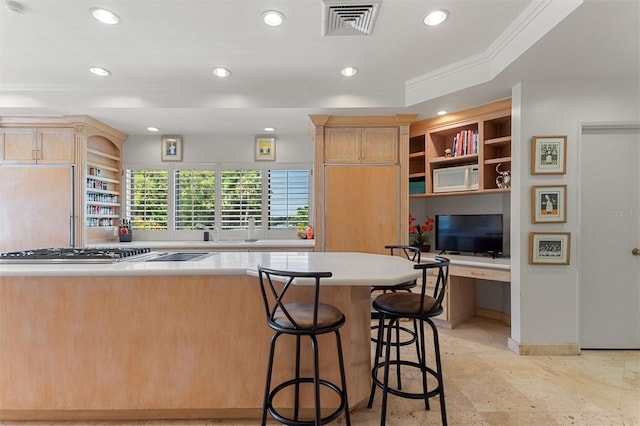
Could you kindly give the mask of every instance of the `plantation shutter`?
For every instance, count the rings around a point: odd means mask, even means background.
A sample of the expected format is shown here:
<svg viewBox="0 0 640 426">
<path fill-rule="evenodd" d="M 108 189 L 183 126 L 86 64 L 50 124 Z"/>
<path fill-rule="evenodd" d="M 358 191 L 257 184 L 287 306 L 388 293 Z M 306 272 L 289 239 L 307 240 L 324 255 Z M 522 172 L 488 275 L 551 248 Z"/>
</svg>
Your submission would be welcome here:
<svg viewBox="0 0 640 426">
<path fill-rule="evenodd" d="M 247 229 L 249 216 L 255 218 L 256 227 L 261 227 L 262 203 L 262 171 L 259 169 L 227 169 L 221 171 L 220 179 L 221 183 L 221 192 L 220 196 L 221 200 L 221 220 L 220 229 L 224 230 Z"/>
<path fill-rule="evenodd" d="M 269 229 L 282 229 L 291 228 L 295 229 L 299 226 L 304 226 L 308 224 L 309 220 L 309 192 L 310 170 L 299 169 L 281 170 L 274 169 L 269 171 L 268 215 Z"/>
<path fill-rule="evenodd" d="M 126 170 L 126 205 L 129 218 L 132 223 L 133 229 L 156 230 L 166 230 L 168 226 L 168 172 L 165 170 Z"/>
<path fill-rule="evenodd" d="M 196 229 L 195 224 L 200 223 L 210 227 L 214 226 L 215 219 L 215 170 L 176 170 L 174 173 L 174 191 L 175 195 L 174 210 L 174 230 L 189 230 Z"/>
</svg>

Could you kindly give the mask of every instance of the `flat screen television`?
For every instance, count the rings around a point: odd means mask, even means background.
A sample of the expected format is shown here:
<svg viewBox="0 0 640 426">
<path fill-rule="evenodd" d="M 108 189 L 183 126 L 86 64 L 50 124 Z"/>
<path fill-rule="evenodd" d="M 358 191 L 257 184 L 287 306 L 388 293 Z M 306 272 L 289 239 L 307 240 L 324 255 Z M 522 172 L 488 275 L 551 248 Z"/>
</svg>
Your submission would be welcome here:
<svg viewBox="0 0 640 426">
<path fill-rule="evenodd" d="M 503 214 L 467 214 L 463 215 L 435 215 L 435 250 L 446 253 L 469 252 L 497 256 L 502 254 L 503 248 Z"/>
</svg>

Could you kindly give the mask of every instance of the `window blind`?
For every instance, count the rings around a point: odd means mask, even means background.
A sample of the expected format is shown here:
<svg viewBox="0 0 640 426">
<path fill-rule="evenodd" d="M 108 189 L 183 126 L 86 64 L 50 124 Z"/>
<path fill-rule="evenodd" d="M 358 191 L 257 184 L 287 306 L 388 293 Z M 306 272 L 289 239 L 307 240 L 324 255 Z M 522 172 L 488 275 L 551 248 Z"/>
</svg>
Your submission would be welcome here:
<svg viewBox="0 0 640 426">
<path fill-rule="evenodd" d="M 126 170 L 126 205 L 129 218 L 132 223 L 133 229 L 156 230 L 166 230 L 168 226 L 168 172 L 165 170 Z"/>
<path fill-rule="evenodd" d="M 268 223 L 269 229 L 295 229 L 299 226 L 304 226 L 308 224 L 309 220 L 309 192 L 310 170 L 298 169 L 273 169 L 269 171 L 268 214 Z"/>
<path fill-rule="evenodd" d="M 176 170 L 174 173 L 174 191 L 175 195 L 174 210 L 174 229 L 179 230 L 189 230 L 196 229 L 195 224 L 201 223 L 207 226 L 213 226 L 215 221 L 215 170 Z"/>
<path fill-rule="evenodd" d="M 262 171 L 259 169 L 223 169 L 220 174 L 221 188 L 221 192 L 220 197 L 221 201 L 220 212 L 221 221 L 220 230 L 248 229 L 248 218 L 254 216 L 256 227 L 262 227 Z"/>
</svg>

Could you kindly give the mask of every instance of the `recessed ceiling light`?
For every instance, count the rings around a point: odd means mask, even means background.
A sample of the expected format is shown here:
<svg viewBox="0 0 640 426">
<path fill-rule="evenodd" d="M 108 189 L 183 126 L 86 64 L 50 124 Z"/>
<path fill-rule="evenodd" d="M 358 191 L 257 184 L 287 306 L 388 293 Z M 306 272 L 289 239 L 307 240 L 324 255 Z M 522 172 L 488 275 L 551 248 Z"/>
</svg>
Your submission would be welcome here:
<svg viewBox="0 0 640 426">
<path fill-rule="evenodd" d="M 346 67 L 341 70 L 341 74 L 344 76 L 349 77 L 354 76 L 358 73 L 358 69 L 354 67 Z"/>
<path fill-rule="evenodd" d="M 212 72 L 215 76 L 223 78 L 231 75 L 231 71 L 225 68 L 221 67 L 215 67 Z"/>
<path fill-rule="evenodd" d="M 154 127 L 147 127 L 147 131 L 154 132 L 158 132 L 159 130 L 158 128 Z"/>
<path fill-rule="evenodd" d="M 444 22 L 448 17 L 449 13 L 447 10 L 442 9 L 440 10 L 436 10 L 429 13 L 424 19 L 424 24 L 430 26 L 435 26 L 440 24 Z"/>
<path fill-rule="evenodd" d="M 19 14 L 23 14 L 26 10 L 24 6 L 20 3 L 16 1 L 14 1 L 8 0 L 10 1 L 5 1 L 4 4 L 5 8 L 14 13 Z"/>
<path fill-rule="evenodd" d="M 113 25 L 119 23 L 119 17 L 114 13 L 106 9 L 98 8 L 91 8 L 90 11 L 93 17 L 99 21 L 106 24 Z"/>
<path fill-rule="evenodd" d="M 438 117 L 439 116 L 446 115 L 448 112 L 445 110 L 441 110 L 437 112 Z"/>
<path fill-rule="evenodd" d="M 271 132 L 275 131 L 275 128 L 271 127 L 266 127 L 265 126 L 264 131 L 269 132 Z"/>
<path fill-rule="evenodd" d="M 281 12 L 274 10 L 269 10 L 262 13 L 262 17 L 265 24 L 272 27 L 277 27 L 284 23 L 285 17 Z"/>
<path fill-rule="evenodd" d="M 111 74 L 111 73 L 108 69 L 100 67 L 94 66 L 89 68 L 90 72 L 98 76 L 104 77 L 112 75 Z"/>
</svg>

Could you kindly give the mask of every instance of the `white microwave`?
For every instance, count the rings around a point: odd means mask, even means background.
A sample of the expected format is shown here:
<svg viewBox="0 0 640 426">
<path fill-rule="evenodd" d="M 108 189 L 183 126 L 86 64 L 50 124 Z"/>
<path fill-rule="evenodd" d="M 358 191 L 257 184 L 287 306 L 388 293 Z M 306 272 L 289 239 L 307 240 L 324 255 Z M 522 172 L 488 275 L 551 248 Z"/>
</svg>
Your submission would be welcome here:
<svg viewBox="0 0 640 426">
<path fill-rule="evenodd" d="M 464 166 L 459 166 L 443 168 L 433 170 L 433 193 L 447 192 L 479 190 L 478 177 L 478 165 L 466 165 Z"/>
</svg>

